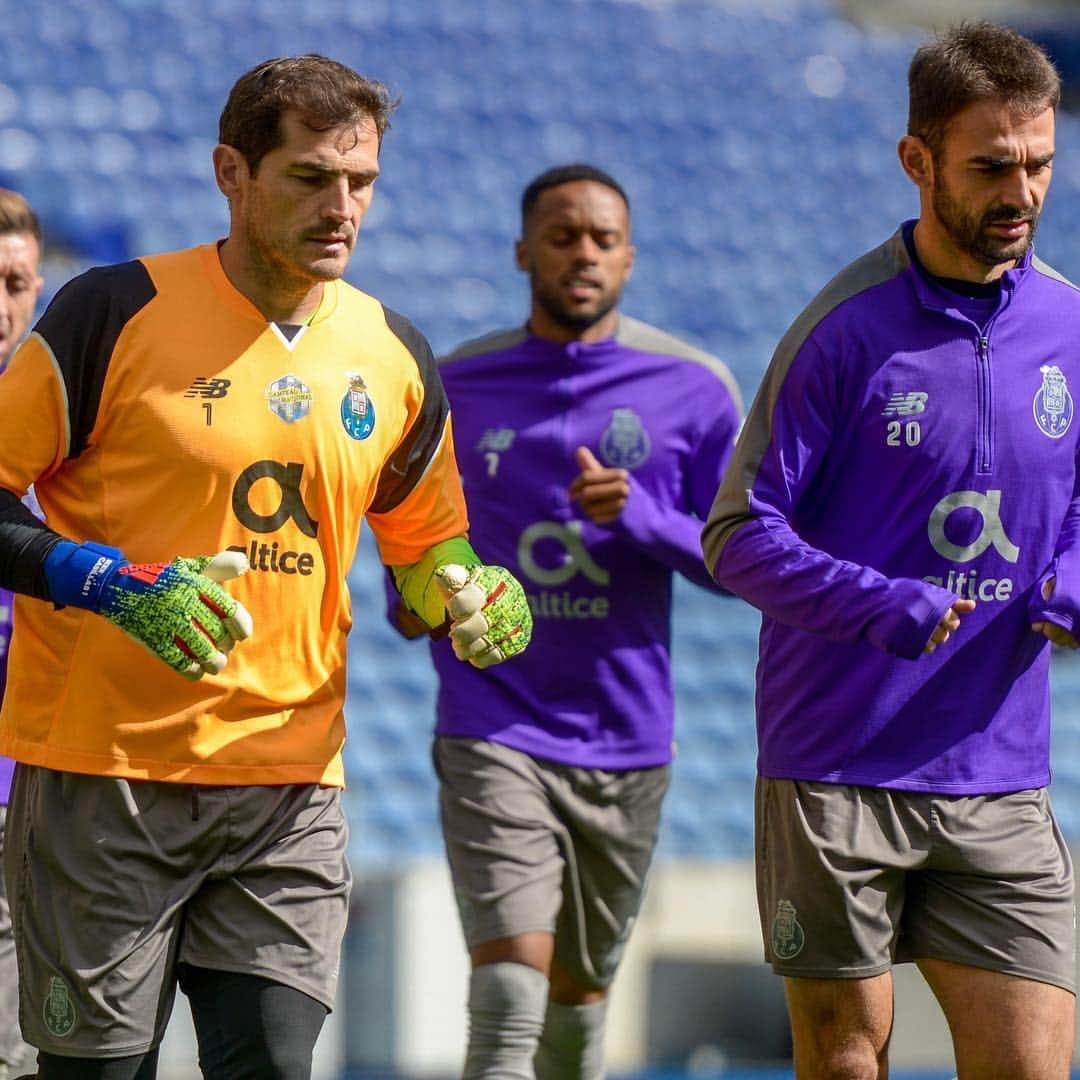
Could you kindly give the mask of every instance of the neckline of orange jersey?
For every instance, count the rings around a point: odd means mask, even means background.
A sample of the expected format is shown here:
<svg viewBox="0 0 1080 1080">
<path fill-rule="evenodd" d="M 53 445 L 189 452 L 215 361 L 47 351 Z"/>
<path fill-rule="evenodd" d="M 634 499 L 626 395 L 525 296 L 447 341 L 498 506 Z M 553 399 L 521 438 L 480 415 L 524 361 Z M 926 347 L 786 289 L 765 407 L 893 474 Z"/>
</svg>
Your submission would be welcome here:
<svg viewBox="0 0 1080 1080">
<path fill-rule="evenodd" d="M 213 286 L 226 302 L 237 311 L 257 321 L 266 328 L 271 323 L 248 297 L 238 290 L 226 274 L 220 260 L 220 244 L 224 241 L 219 241 L 201 246 L 200 250 L 204 267 Z M 305 321 L 304 325 L 313 325 L 328 318 L 337 304 L 338 280 L 333 280 L 325 283 L 322 297 L 318 306 L 309 318 Z"/>
</svg>

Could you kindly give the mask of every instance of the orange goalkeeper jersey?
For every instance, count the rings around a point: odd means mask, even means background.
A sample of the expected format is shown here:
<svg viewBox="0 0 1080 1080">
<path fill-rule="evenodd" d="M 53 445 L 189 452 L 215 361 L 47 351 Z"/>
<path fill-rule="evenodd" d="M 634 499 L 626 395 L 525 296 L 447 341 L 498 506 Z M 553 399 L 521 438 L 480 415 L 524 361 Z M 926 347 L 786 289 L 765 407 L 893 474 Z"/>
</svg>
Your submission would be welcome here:
<svg viewBox="0 0 1080 1080">
<path fill-rule="evenodd" d="M 467 531 L 445 397 L 428 345 L 410 323 L 344 282 L 327 283 L 319 312 L 302 328 L 269 323 L 225 277 L 214 244 L 83 273 L 62 289 L 0 379 L 0 486 L 21 495 L 32 482 L 51 528 L 74 541 L 95 541 L 119 548 L 134 563 L 233 549 L 247 553 L 251 571 L 225 587 L 252 612 L 254 636 L 236 647 L 223 674 L 187 682 L 111 624 L 92 613 L 20 596 L 0 728 L 0 752 L 24 762 L 75 772 L 208 784 L 342 783 L 346 649 L 351 613 L 346 578 L 365 515 L 387 564 L 414 563 L 432 544 Z"/>
</svg>

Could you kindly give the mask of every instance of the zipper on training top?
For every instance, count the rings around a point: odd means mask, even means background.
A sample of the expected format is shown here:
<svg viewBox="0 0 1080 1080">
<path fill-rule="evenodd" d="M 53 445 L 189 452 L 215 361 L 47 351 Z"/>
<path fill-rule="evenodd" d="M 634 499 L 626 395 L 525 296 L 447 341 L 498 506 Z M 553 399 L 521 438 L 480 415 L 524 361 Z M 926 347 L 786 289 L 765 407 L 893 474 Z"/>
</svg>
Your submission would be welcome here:
<svg viewBox="0 0 1080 1080">
<path fill-rule="evenodd" d="M 988 474 L 992 472 L 993 463 L 992 428 L 992 382 L 990 369 L 989 338 L 982 332 L 978 338 L 977 407 L 977 427 L 976 472 L 980 474 Z"/>
</svg>

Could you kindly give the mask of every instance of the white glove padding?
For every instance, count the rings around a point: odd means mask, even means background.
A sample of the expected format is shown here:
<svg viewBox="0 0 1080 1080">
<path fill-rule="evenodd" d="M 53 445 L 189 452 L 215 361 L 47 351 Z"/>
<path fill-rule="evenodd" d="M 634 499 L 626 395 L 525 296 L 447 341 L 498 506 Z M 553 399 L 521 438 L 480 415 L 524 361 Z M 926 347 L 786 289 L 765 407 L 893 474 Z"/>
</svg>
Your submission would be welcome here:
<svg viewBox="0 0 1080 1080">
<path fill-rule="evenodd" d="M 501 662 L 523 651 L 531 638 L 532 618 L 527 599 L 519 582 L 504 568 L 496 566 L 476 566 L 469 569 L 456 564 L 448 564 L 437 569 L 435 575 L 451 620 L 450 636 L 455 655 L 481 669 Z"/>
<path fill-rule="evenodd" d="M 224 660 L 238 641 L 245 640 L 253 635 L 253 621 L 251 615 L 243 605 L 237 601 L 235 613 L 223 622 L 227 635 L 218 644 L 220 652 L 212 663 L 202 663 L 204 671 L 211 674 L 218 674 L 225 665 Z M 220 584 L 242 576 L 249 572 L 250 566 L 246 553 L 226 550 L 215 555 L 202 571 L 203 575 Z"/>
</svg>

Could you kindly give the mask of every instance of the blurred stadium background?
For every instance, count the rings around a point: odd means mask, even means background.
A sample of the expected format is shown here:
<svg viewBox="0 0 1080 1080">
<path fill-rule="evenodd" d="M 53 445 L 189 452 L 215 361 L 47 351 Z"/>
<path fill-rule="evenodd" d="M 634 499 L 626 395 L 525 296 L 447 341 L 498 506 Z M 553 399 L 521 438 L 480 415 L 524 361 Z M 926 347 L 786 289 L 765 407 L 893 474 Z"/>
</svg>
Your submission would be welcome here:
<svg viewBox="0 0 1080 1080">
<path fill-rule="evenodd" d="M 916 197 L 896 163 L 894 146 L 906 123 L 906 62 L 928 26 L 962 16 L 998 17 L 1044 41 L 1067 78 L 1069 107 L 1080 106 L 1080 14 L 1074 0 L 1022 3 L 1015 0 L 124 0 L 0 0 L 0 182 L 29 196 L 46 225 L 48 295 L 85 266 L 198 243 L 226 233 L 226 208 L 212 181 L 210 159 L 220 108 L 235 77 L 266 57 L 314 51 L 330 55 L 388 83 L 403 102 L 382 148 L 383 175 L 348 278 L 415 320 L 439 352 L 459 340 L 524 318 L 528 294 L 511 261 L 520 189 L 535 173 L 554 163 L 584 159 L 612 171 L 630 192 L 639 256 L 624 309 L 700 344 L 730 364 L 749 402 L 781 331 L 833 273 L 917 212 Z M 679 583 L 674 628 L 680 750 L 650 893 L 612 1003 L 610 1059 L 621 1076 L 791 1076 L 781 988 L 761 965 L 750 866 L 754 761 L 753 684 L 758 618 L 739 602 L 718 600 Z M 399 641 L 384 624 L 378 561 L 365 540 L 351 577 L 354 602 L 347 758 L 356 898 L 343 971 L 343 999 L 319 1046 L 319 1076 L 451 1076 L 463 1048 L 464 956 L 442 863 L 429 750 L 434 682 L 424 648 Z M 1042 257 L 1080 281 L 1080 118 L 1066 110 L 1060 116 L 1056 175 L 1037 244 Z M 1080 847 L 1080 658 L 1055 658 L 1054 803 L 1069 839 Z M 917 979 L 900 973 L 893 1075 L 950 1076 L 945 1027 Z M 166 1045 L 162 1076 L 194 1076 L 183 999 Z"/>
</svg>

